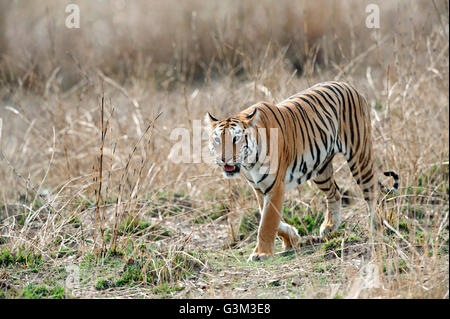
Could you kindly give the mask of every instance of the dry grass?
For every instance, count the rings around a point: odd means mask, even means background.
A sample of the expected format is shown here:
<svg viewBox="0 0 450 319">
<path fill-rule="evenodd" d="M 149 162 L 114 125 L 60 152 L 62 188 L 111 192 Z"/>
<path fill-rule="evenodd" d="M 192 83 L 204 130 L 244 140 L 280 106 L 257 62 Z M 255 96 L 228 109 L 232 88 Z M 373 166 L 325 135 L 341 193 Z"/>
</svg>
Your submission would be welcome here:
<svg viewBox="0 0 450 319">
<path fill-rule="evenodd" d="M 113 0 L 108 8 L 91 1 L 80 1 L 82 27 L 77 31 L 64 28 L 64 2 L 53 2 L 44 8 L 27 2 L 2 2 L 0 6 L 0 110 L 1 128 L 0 179 L 0 297 L 179 297 L 402 298 L 448 298 L 449 116 L 448 1 L 381 2 L 381 29 L 372 31 L 364 26 L 366 2 L 324 0 L 314 5 L 287 1 L 247 1 L 243 4 L 193 0 L 173 3 L 169 1 L 137 2 L 132 5 Z M 175 141 L 169 138 L 173 128 L 189 128 L 208 111 L 221 118 L 260 100 L 276 102 L 315 83 L 334 79 L 349 81 L 370 101 L 378 167 L 399 171 L 401 181 L 399 193 L 380 202 L 379 210 L 386 223 L 384 238 L 378 240 L 376 257 L 367 251 L 365 204 L 342 159 L 336 158 L 337 183 L 356 195 L 351 205 L 343 209 L 343 225 L 331 242 L 305 246 L 297 256 L 278 256 L 264 265 L 244 262 L 254 244 L 257 226 L 255 197 L 243 179 L 232 183 L 231 191 L 218 170 L 205 163 L 174 163 L 168 158 Z M 319 217 L 325 207 L 323 195 L 309 182 L 287 195 L 284 214 L 289 221 L 315 235 L 320 221 Z M 72 289 L 65 284 L 71 264 L 79 267 L 80 286 Z M 237 242 L 230 248 L 231 236 L 227 215 L 242 217 L 241 229 L 233 228 Z"/>
</svg>

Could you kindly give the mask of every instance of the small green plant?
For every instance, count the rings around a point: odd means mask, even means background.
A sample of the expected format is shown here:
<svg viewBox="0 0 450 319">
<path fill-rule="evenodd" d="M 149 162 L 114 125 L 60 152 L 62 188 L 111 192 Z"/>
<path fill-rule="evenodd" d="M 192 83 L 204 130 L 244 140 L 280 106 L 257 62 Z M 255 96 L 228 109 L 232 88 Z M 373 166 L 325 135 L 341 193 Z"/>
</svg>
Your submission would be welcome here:
<svg viewBox="0 0 450 319">
<path fill-rule="evenodd" d="M 80 218 L 76 217 L 74 217 L 70 219 L 69 224 L 70 224 L 75 228 L 79 228 L 81 226 L 81 222 Z"/>
<path fill-rule="evenodd" d="M 356 234 L 351 234 L 345 237 L 345 242 L 348 243 L 354 243 L 364 240 L 361 237 Z"/>
<path fill-rule="evenodd" d="M 185 278 L 190 275 L 193 271 L 199 267 L 198 259 L 192 256 L 194 254 L 183 253 L 181 249 L 177 251 L 170 251 L 162 253 L 148 251 L 138 258 L 130 260 L 125 266 L 120 278 L 115 283 L 116 286 L 133 285 L 136 283 L 145 283 L 158 286 L 164 283 L 172 283 Z"/>
<path fill-rule="evenodd" d="M 179 285 L 172 285 L 168 283 L 163 283 L 159 285 L 154 287 L 153 287 L 152 291 L 154 292 L 152 293 L 161 294 L 159 293 L 166 294 L 171 294 L 175 292 L 181 291 L 185 288 Z"/>
<path fill-rule="evenodd" d="M 0 267 L 7 267 L 11 265 L 18 264 L 23 265 L 29 267 L 37 267 L 43 263 L 42 256 L 38 254 L 33 254 L 35 253 L 25 251 L 25 249 L 20 249 L 16 252 L 13 252 L 8 249 L 4 249 L 0 251 Z"/>
<path fill-rule="evenodd" d="M 322 245 L 322 249 L 325 251 L 333 250 L 338 248 L 340 247 L 342 242 L 342 238 L 332 238 L 332 239 Z M 341 252 L 339 251 L 338 251 L 339 253 Z"/>
<path fill-rule="evenodd" d="M 149 230 L 153 229 L 153 227 L 151 223 L 146 221 L 140 220 L 139 218 L 130 216 L 120 225 L 119 230 L 119 235 L 135 234 L 141 231 L 145 230 Z"/>
<path fill-rule="evenodd" d="M 25 288 L 22 293 L 21 297 L 27 298 L 30 299 L 39 299 L 43 298 L 56 299 L 63 299 L 65 293 L 64 289 L 60 286 L 58 286 L 50 288 L 46 286 L 40 285 L 29 284 Z"/>
<path fill-rule="evenodd" d="M 69 248 L 61 247 L 58 252 L 57 257 L 60 258 L 61 258 L 72 255 L 76 253 L 76 250 L 71 249 Z"/>
<path fill-rule="evenodd" d="M 137 263 L 133 264 L 127 264 L 124 268 L 124 270 L 120 278 L 116 281 L 115 285 L 120 287 L 129 284 L 133 284 L 137 282 L 142 282 L 144 281 L 143 270 L 143 266 L 139 260 Z"/>
<path fill-rule="evenodd" d="M 325 271 L 323 267 L 319 267 L 315 269 L 315 272 L 322 273 L 326 272 Z"/>
<path fill-rule="evenodd" d="M 281 284 L 279 280 L 276 280 L 271 282 L 270 281 L 269 286 L 273 287 L 277 287 L 281 286 Z"/>
<path fill-rule="evenodd" d="M 319 234 L 320 225 L 323 221 L 323 212 L 313 213 L 310 209 L 302 216 L 293 212 L 289 214 L 287 209 L 285 212 L 286 220 L 289 224 L 297 228 L 298 232 L 300 236 L 315 235 Z"/>
<path fill-rule="evenodd" d="M 406 273 L 408 270 L 409 269 L 405 261 L 403 260 L 399 260 L 398 267 L 398 272 L 401 273 Z"/>
<path fill-rule="evenodd" d="M 380 111 L 383 109 L 383 103 L 382 105 L 381 101 L 377 100 L 372 104 L 374 105 L 372 105 L 375 110 Z"/>
<path fill-rule="evenodd" d="M 110 280 L 101 278 L 101 279 L 98 280 L 95 286 L 96 289 L 99 290 L 103 290 L 114 287 L 114 285 Z"/>
<path fill-rule="evenodd" d="M 240 226 L 240 234 L 242 234 L 244 238 L 249 236 L 253 231 L 257 230 L 258 226 L 257 212 L 252 211 L 249 213 L 244 215 L 242 218 Z"/>
</svg>

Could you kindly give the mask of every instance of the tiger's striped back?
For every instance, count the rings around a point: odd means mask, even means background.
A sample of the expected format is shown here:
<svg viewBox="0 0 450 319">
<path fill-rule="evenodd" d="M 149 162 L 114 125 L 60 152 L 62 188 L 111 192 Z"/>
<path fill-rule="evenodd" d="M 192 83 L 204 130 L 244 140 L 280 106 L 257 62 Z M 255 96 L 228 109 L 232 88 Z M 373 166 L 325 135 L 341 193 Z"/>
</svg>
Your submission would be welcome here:
<svg viewBox="0 0 450 319">
<path fill-rule="evenodd" d="M 369 110 L 365 99 L 353 88 L 347 84 L 340 82 L 327 82 L 318 84 L 291 97 L 279 103 L 275 106 L 265 102 L 259 103 L 248 109 L 257 108 L 260 114 L 261 126 L 267 128 L 278 128 L 282 137 L 279 146 L 279 174 L 285 174 L 285 183 L 289 189 L 319 175 L 337 152 L 342 152 L 350 162 L 350 167 L 354 176 L 359 176 L 362 183 L 369 188 L 374 185 L 374 175 L 367 175 L 368 169 L 372 169 L 372 153 L 369 149 L 371 145 L 371 134 Z M 261 186 L 263 192 L 267 193 L 274 185 Z M 355 158 L 358 158 L 360 165 L 356 164 Z M 273 178 L 273 182 L 277 182 L 278 178 Z"/>
</svg>

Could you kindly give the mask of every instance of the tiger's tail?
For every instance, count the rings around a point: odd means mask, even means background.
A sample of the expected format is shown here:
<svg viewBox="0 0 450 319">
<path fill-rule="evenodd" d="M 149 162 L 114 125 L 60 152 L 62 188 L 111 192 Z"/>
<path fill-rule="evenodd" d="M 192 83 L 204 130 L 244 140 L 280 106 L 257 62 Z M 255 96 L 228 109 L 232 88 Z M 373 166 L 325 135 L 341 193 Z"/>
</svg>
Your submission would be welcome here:
<svg viewBox="0 0 450 319">
<path fill-rule="evenodd" d="M 386 171 L 382 173 L 387 177 L 391 177 L 394 179 L 394 183 L 392 188 L 388 188 L 383 185 L 380 181 L 378 183 L 382 192 L 386 194 L 392 193 L 396 193 L 398 189 L 399 183 L 399 176 L 396 172 L 392 171 Z"/>
</svg>

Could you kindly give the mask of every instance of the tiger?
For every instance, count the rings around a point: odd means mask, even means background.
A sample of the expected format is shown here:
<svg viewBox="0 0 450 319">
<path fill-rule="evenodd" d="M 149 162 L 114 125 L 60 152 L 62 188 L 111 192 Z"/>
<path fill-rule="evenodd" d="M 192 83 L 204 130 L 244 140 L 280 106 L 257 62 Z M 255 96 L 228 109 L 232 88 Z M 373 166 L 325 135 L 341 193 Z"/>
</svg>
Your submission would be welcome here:
<svg viewBox="0 0 450 319">
<path fill-rule="evenodd" d="M 277 234 L 282 240 L 284 250 L 294 250 L 300 238 L 296 229 L 282 220 L 282 209 L 285 192 L 309 180 L 313 181 L 326 197 L 326 212 L 319 230 L 321 238 L 325 238 L 340 226 L 341 201 L 342 193 L 334 178 L 332 160 L 337 153 L 343 153 L 354 179 L 361 189 L 368 208 L 370 229 L 377 229 L 378 219 L 376 211 L 377 190 L 388 192 L 398 190 L 399 176 L 393 171 L 387 171 L 383 174 L 394 179 L 393 187 L 389 189 L 377 180 L 371 131 L 370 109 L 364 97 L 352 86 L 344 82 L 331 81 L 317 84 L 292 96 L 276 105 L 268 102 L 259 102 L 230 117 L 220 120 L 207 111 L 205 117 L 209 130 L 209 147 L 214 165 L 218 165 L 222 169 L 225 178 L 236 178 L 241 172 L 252 188 L 256 196 L 261 216 L 258 228 L 256 245 L 247 261 L 262 261 L 274 256 L 274 245 Z"/>
</svg>

